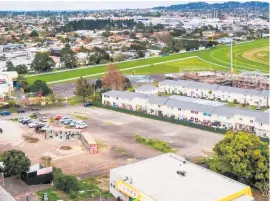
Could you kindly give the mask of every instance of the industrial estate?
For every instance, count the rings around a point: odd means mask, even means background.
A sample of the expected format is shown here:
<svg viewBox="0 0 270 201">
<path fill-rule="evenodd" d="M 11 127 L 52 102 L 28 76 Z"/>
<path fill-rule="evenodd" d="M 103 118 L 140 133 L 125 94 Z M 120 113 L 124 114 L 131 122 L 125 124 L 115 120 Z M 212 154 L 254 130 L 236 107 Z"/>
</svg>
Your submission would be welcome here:
<svg viewBox="0 0 270 201">
<path fill-rule="evenodd" d="M 270 111 L 269 36 L 269 2 L 195 2 L 191 3 L 159 1 L 90 1 L 20 1 L 20 5 L 13 1 L 0 3 L 0 201 L 135 201 L 260 201 L 269 200 L 269 144 L 270 132 L 269 115 Z"/>
</svg>

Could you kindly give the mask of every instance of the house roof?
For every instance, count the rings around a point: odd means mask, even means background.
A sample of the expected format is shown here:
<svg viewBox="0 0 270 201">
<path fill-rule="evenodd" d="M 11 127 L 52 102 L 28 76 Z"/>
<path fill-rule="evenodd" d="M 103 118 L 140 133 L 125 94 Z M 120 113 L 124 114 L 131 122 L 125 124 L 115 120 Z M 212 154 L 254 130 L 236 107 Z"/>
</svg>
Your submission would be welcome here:
<svg viewBox="0 0 270 201">
<path fill-rule="evenodd" d="M 165 97 L 155 96 L 150 96 L 148 100 L 148 103 L 153 104 L 161 105 L 165 104 L 168 100 L 169 99 Z"/>
<path fill-rule="evenodd" d="M 160 81 L 160 85 L 164 84 L 168 85 L 177 86 L 184 86 L 190 88 L 203 89 L 210 90 L 214 90 L 231 93 L 237 93 L 246 95 L 257 96 L 270 97 L 270 91 L 268 90 L 261 90 L 263 91 L 251 89 L 246 89 L 234 87 L 217 85 L 218 84 L 212 84 L 199 82 L 187 80 L 166 80 L 161 82 Z"/>
<path fill-rule="evenodd" d="M 226 86 L 220 86 L 216 89 L 218 90 L 231 93 L 238 93 L 246 95 L 258 95 L 262 92 L 260 90 L 246 89 L 234 87 Z"/>
<path fill-rule="evenodd" d="M 204 113 L 212 113 L 216 107 L 214 106 L 205 105 L 201 104 L 194 103 L 182 101 L 177 100 L 169 99 L 164 105 L 171 107 L 181 108 L 182 109 L 198 111 Z"/>
<path fill-rule="evenodd" d="M 245 117 L 254 117 L 258 123 L 262 123 L 267 124 L 269 123 L 269 113 L 265 112 L 251 110 L 247 109 L 243 109 L 239 108 L 229 107 L 225 105 L 217 105 L 213 104 L 213 105 L 202 102 L 201 103 L 189 101 L 189 100 L 186 101 L 177 99 L 177 96 L 165 97 L 163 97 L 132 92 L 125 92 L 113 90 L 101 94 L 117 98 L 121 98 L 131 100 L 136 99 L 134 98 L 139 98 L 147 100 L 149 104 L 164 105 L 170 107 L 174 107 L 189 110 L 200 111 L 198 112 L 214 114 L 227 117 L 233 117 L 237 115 Z"/>
<path fill-rule="evenodd" d="M 136 88 L 135 91 L 148 91 L 157 90 L 158 88 L 154 86 L 150 85 L 143 85 L 143 86 Z"/>
</svg>

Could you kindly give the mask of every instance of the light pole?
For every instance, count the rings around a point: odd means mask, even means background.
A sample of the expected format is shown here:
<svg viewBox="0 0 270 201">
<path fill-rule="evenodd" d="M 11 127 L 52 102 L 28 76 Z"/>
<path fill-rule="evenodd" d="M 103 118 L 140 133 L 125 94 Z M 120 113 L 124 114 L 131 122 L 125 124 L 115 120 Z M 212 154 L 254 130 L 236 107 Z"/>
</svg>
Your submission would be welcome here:
<svg viewBox="0 0 270 201">
<path fill-rule="evenodd" d="M 99 193 L 100 197 L 100 201 L 102 201 L 101 196 L 101 195 L 100 191 L 96 189 L 91 189 L 93 190 L 83 190 L 79 191 L 79 193 L 83 193 L 89 191 L 87 192 L 95 191 Z"/>
</svg>

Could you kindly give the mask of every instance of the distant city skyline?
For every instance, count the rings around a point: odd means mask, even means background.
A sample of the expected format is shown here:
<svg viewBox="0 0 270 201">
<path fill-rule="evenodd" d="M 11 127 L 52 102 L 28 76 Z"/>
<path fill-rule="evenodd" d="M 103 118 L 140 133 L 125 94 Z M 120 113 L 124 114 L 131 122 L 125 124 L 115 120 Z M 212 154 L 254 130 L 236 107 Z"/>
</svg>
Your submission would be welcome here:
<svg viewBox="0 0 270 201">
<path fill-rule="evenodd" d="M 151 0 L 143 1 L 125 1 L 121 0 L 115 1 L 110 0 L 104 1 L 91 0 L 87 1 L 0 1 L 0 11 L 27 11 L 50 10 L 97 10 L 120 9 L 137 9 L 150 8 L 160 6 L 168 6 L 176 4 L 183 4 L 193 2 L 199 2 L 199 0 L 182 1 L 177 0 L 161 1 L 155 1 Z M 222 3 L 226 1 L 207 0 L 202 2 L 213 3 Z M 242 2 L 248 2 L 246 1 L 239 1 Z"/>
</svg>

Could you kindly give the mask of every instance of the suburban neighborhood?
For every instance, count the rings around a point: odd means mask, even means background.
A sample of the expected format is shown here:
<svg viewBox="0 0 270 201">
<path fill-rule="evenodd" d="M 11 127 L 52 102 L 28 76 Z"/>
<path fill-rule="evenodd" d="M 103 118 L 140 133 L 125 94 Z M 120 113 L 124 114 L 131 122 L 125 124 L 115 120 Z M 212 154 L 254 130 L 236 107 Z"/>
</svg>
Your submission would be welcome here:
<svg viewBox="0 0 270 201">
<path fill-rule="evenodd" d="M 0 1 L 0 201 L 209 201 L 269 201 L 270 76 L 269 71 L 269 3 L 261 1 L 222 2 L 142 1 L 34 1 Z"/>
</svg>

